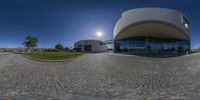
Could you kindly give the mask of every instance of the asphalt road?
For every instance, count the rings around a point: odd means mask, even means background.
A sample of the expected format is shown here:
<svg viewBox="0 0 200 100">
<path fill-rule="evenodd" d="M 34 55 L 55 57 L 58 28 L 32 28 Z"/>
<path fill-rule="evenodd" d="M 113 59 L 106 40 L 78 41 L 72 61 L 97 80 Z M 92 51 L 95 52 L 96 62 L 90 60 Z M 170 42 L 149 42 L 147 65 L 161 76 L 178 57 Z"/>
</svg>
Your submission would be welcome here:
<svg viewBox="0 0 200 100">
<path fill-rule="evenodd" d="M 0 54 L 0 99 L 36 99 L 36 100 L 43 99 L 53 99 L 86 100 L 105 100 L 109 99 L 116 100 L 144 100 L 142 99 L 151 100 L 158 100 L 162 99 L 167 100 L 171 99 L 178 100 L 187 99 L 198 100 L 200 97 L 200 54 L 185 56 L 169 58 L 152 58 L 133 56 L 128 56 L 117 54 L 100 53 L 94 54 L 87 54 L 75 60 L 62 62 L 40 62 L 31 60 L 23 57 L 17 54 L 9 53 L 4 54 Z"/>
</svg>

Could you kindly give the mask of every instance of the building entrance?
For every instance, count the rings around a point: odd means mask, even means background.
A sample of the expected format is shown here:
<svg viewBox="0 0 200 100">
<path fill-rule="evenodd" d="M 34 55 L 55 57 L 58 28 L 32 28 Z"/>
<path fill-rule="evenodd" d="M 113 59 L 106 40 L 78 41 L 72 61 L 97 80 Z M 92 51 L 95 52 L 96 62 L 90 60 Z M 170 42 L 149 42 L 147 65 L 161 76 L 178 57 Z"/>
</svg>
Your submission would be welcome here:
<svg viewBox="0 0 200 100">
<path fill-rule="evenodd" d="M 84 51 L 87 52 L 91 52 L 92 48 L 92 46 L 90 45 L 84 45 Z"/>
</svg>

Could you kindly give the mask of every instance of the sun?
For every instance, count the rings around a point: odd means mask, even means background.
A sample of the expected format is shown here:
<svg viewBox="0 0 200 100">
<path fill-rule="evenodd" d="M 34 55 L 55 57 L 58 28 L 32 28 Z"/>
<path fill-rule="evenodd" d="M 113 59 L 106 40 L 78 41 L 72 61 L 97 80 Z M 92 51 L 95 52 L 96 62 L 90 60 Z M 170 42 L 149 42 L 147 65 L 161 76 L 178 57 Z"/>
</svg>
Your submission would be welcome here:
<svg viewBox="0 0 200 100">
<path fill-rule="evenodd" d="M 99 37 L 102 37 L 103 35 L 104 34 L 100 31 L 99 31 L 95 34 Z"/>
</svg>

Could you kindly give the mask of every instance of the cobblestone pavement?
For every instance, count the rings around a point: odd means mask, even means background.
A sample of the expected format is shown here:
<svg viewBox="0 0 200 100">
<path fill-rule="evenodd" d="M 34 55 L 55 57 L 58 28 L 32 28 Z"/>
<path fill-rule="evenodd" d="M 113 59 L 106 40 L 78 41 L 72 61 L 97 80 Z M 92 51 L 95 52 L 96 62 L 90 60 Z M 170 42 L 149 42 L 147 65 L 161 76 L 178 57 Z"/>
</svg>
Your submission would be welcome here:
<svg viewBox="0 0 200 100">
<path fill-rule="evenodd" d="M 127 56 L 115 54 L 102 53 L 92 54 L 87 54 L 77 59 L 72 61 L 58 62 L 41 62 L 30 60 L 17 54 L 7 53 L 5 54 L 0 54 L 0 99 L 29 99 L 31 98 L 36 100 L 43 99 L 50 99 L 57 98 L 55 99 L 84 100 L 145 100 L 170 100 L 168 99 L 180 100 L 185 99 L 198 100 L 200 97 L 200 54 L 193 55 L 169 58 L 153 58 L 134 56 Z"/>
</svg>

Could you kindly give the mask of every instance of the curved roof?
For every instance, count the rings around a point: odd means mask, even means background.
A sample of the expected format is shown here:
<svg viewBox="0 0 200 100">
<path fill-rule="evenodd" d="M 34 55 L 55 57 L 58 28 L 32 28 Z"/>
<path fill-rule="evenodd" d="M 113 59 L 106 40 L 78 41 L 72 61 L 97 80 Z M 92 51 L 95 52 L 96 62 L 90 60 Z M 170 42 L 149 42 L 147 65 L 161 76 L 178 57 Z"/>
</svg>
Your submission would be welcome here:
<svg viewBox="0 0 200 100">
<path fill-rule="evenodd" d="M 116 24 L 114 31 L 114 39 L 120 39 L 125 38 L 128 36 L 145 36 L 145 35 L 149 36 L 155 36 L 163 38 L 172 36 L 172 38 L 179 38 L 179 35 L 181 39 L 190 39 L 189 32 L 189 28 L 186 28 L 184 25 L 184 21 L 182 20 L 188 20 L 186 16 L 180 12 L 175 10 L 164 8 L 138 8 L 136 9 L 132 9 L 127 11 L 123 13 L 121 18 L 120 18 Z M 139 29 L 135 28 L 131 28 L 136 26 L 140 28 Z M 125 35 L 127 36 L 122 36 Z"/>
<path fill-rule="evenodd" d="M 93 42 L 104 43 L 102 41 L 98 40 L 89 39 L 87 40 L 80 40 L 76 42 L 75 41 L 75 45 L 80 43 L 84 43 L 82 44 L 87 43 L 95 43 Z"/>
</svg>

